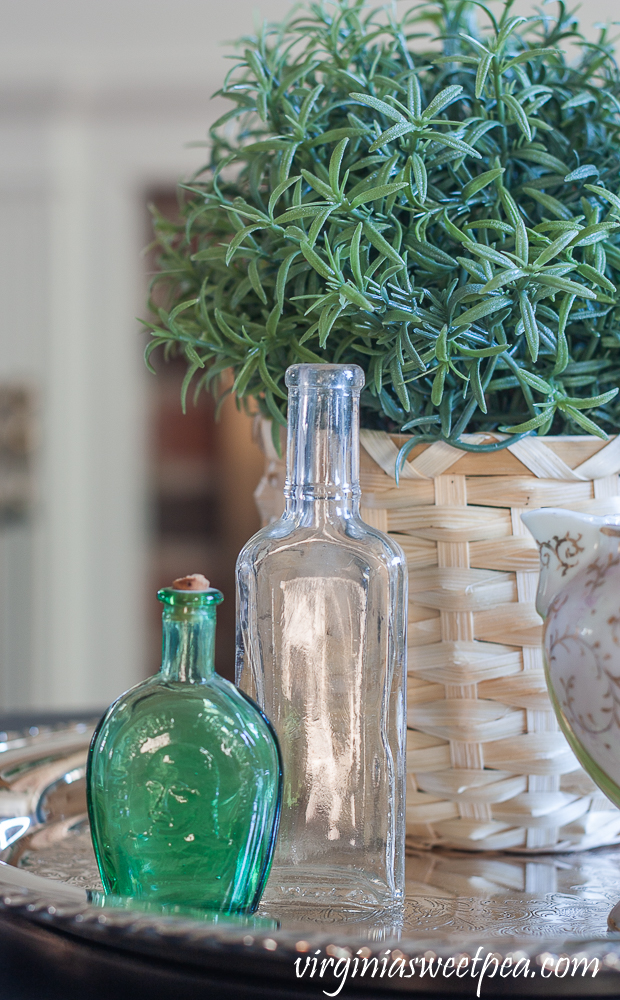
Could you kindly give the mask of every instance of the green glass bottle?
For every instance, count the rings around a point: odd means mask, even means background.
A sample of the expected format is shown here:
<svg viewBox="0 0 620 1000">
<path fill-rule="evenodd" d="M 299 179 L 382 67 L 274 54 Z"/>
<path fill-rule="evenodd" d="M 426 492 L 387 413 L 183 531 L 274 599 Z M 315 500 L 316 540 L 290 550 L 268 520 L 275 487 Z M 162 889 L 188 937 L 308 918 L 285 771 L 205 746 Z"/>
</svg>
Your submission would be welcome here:
<svg viewBox="0 0 620 1000">
<path fill-rule="evenodd" d="M 87 776 L 88 804 L 94 847 L 105 891 L 134 898 L 241 914 L 255 912 L 270 869 L 280 815 L 282 776 L 280 753 L 274 729 L 255 703 L 214 672 L 216 607 L 224 597 L 202 577 L 194 574 L 157 593 L 163 604 L 163 659 L 160 673 L 133 687 L 112 704 L 97 727 L 90 748 Z"/>
</svg>

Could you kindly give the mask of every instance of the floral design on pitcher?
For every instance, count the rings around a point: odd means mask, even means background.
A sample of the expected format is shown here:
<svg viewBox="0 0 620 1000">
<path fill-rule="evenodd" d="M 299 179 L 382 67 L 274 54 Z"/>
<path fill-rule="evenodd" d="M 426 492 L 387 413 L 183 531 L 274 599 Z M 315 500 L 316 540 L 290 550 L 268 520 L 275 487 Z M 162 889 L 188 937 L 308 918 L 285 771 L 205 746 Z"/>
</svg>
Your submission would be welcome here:
<svg viewBox="0 0 620 1000">
<path fill-rule="evenodd" d="M 620 729 L 620 675 L 613 674 L 614 659 L 609 652 L 604 652 L 599 641 L 589 642 L 578 631 L 571 627 L 560 634 L 550 632 L 546 644 L 549 669 L 557 674 L 558 686 L 564 697 L 560 699 L 563 708 L 573 724 L 593 736 L 601 736 L 611 730 L 614 726 Z M 584 668 L 588 666 L 587 681 L 592 693 L 592 687 L 599 688 L 596 709 L 591 705 L 585 710 L 578 708 L 584 701 L 578 690 L 578 673 L 575 671 L 562 675 L 561 666 L 567 662 L 578 663 L 580 668 L 579 673 L 584 677 Z M 604 744 L 609 749 L 609 743 Z"/>
<path fill-rule="evenodd" d="M 607 623 L 610 627 L 612 640 L 616 646 L 620 645 L 620 613 L 612 615 L 608 618 Z"/>
<path fill-rule="evenodd" d="M 620 521 L 618 514 L 597 516 L 550 508 L 524 512 L 523 519 L 539 544 L 542 568 L 536 606 L 544 618 L 544 656 L 546 677 L 560 726 L 579 762 L 616 806 L 620 807 Z"/>
<path fill-rule="evenodd" d="M 587 577 L 584 588 L 592 593 L 603 585 L 608 572 L 614 567 L 620 565 L 620 555 L 615 555 L 608 553 L 606 562 L 604 559 L 597 559 L 586 567 L 586 572 Z"/>
<path fill-rule="evenodd" d="M 584 552 L 584 547 L 579 544 L 582 539 L 581 532 L 575 539 L 568 533 L 561 538 L 556 535 L 550 540 L 539 543 L 539 548 L 542 568 L 548 567 L 553 553 L 562 569 L 562 576 L 566 575 L 567 571 L 578 565 L 580 553 Z"/>
</svg>

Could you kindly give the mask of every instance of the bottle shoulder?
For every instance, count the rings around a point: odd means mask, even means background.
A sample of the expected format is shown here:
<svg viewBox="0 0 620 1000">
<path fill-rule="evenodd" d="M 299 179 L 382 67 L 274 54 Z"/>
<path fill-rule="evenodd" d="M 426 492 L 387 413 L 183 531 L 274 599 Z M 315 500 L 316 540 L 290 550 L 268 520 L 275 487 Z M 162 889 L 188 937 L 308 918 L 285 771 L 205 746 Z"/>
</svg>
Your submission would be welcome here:
<svg viewBox="0 0 620 1000">
<path fill-rule="evenodd" d="M 111 705 L 100 724 L 94 743 L 134 740 L 144 743 L 175 732 L 177 738 L 193 735 L 204 737 L 210 732 L 217 736 L 223 730 L 240 733 L 249 732 L 261 740 L 274 741 L 270 725 L 257 705 L 230 682 L 216 674 L 203 683 L 197 684 L 166 680 L 156 674 L 127 691 Z"/>
<path fill-rule="evenodd" d="M 314 548 L 318 551 L 323 549 L 332 555 L 335 548 L 342 547 L 344 559 L 353 554 L 370 564 L 385 565 L 393 568 L 394 572 L 406 572 L 406 557 L 401 547 L 394 538 L 366 523 L 357 515 L 327 519 L 312 524 L 302 518 L 285 514 L 277 521 L 259 530 L 242 548 L 237 561 L 237 571 L 241 575 L 265 560 L 276 558 L 281 554 L 290 557 L 296 550 L 300 552 Z"/>
</svg>

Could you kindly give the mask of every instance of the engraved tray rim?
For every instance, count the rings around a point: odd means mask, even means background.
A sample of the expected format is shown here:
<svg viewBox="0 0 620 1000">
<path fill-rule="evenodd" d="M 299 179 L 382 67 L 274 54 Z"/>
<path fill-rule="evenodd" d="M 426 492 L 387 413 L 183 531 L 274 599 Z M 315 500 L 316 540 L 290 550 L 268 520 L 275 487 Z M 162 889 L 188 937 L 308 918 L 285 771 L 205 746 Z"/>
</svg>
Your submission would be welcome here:
<svg viewBox="0 0 620 1000">
<path fill-rule="evenodd" d="M 360 923 L 334 923 L 333 929 L 308 923 L 305 927 L 264 929 L 227 922 L 208 923 L 185 916 L 161 916 L 134 910 L 102 909 L 89 902 L 86 889 L 28 871 L 0 860 L 0 916 L 13 916 L 81 940 L 179 965 L 230 973 L 232 965 L 236 973 L 257 976 L 262 980 L 295 983 L 305 992 L 310 984 L 332 990 L 336 979 L 305 980 L 295 977 L 295 960 L 314 953 L 337 958 L 354 955 L 362 945 L 365 957 L 381 959 L 396 949 L 406 960 L 419 958 L 430 952 L 442 958 L 474 954 L 474 946 L 479 944 L 503 958 L 519 954 L 530 959 L 533 968 L 538 970 L 546 954 L 599 959 L 601 969 L 596 978 L 571 978 L 570 996 L 610 996 L 610 986 L 617 983 L 620 970 L 620 934 L 580 938 L 557 935 L 522 938 L 511 935 L 474 940 L 473 936 L 457 932 L 449 941 L 427 932 L 419 938 L 406 929 L 401 935 L 384 927 L 374 941 L 372 924 L 368 924 L 368 937 L 359 936 Z M 502 989 L 507 995 L 540 996 L 566 995 L 566 985 L 556 977 L 544 979 L 537 973 L 536 977 L 525 981 L 503 979 Z M 410 979 L 354 979 L 356 990 L 388 993 L 427 992 L 429 981 L 417 975 Z M 81 731 L 87 740 L 89 722 L 53 727 L 36 734 L 42 757 L 49 751 L 48 735 Z M 460 981 L 432 981 L 434 993 L 441 987 L 448 992 L 475 992 L 470 975 Z M 26 747 L 34 746 L 35 737 L 23 734 L 21 741 Z M 0 742 L 0 770 L 6 745 Z M 486 981 L 487 995 L 495 988 Z M 494 857 L 506 857 L 499 852 Z"/>
</svg>

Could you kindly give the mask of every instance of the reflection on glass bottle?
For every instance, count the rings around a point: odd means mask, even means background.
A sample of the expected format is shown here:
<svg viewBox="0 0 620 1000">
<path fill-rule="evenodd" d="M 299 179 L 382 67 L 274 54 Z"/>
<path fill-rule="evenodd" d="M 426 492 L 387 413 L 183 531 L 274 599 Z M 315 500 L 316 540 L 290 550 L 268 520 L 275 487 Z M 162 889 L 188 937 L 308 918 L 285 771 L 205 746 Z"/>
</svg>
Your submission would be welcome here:
<svg viewBox="0 0 620 1000">
<path fill-rule="evenodd" d="M 258 905 L 272 859 L 280 812 L 282 773 L 277 737 L 261 710 L 229 682 L 215 674 L 213 661 L 217 605 L 223 598 L 204 578 L 196 576 L 182 579 L 157 595 L 164 604 L 162 671 L 128 691 L 111 706 L 96 729 L 90 749 L 87 778 L 88 800 L 93 842 L 105 891 L 162 904 L 184 905 L 233 913 L 252 913 Z"/>
<path fill-rule="evenodd" d="M 359 399 L 364 373 L 355 365 L 295 365 L 287 370 L 289 397 L 286 508 L 282 518 L 257 533 L 241 551 L 237 566 L 238 609 L 237 684 L 254 697 L 272 721 L 280 740 L 284 764 L 284 799 L 279 840 L 265 900 L 304 900 L 321 904 L 391 906 L 403 897 L 404 865 L 406 696 L 405 642 L 407 582 L 405 556 L 393 539 L 362 522 L 359 515 Z"/>
</svg>

